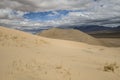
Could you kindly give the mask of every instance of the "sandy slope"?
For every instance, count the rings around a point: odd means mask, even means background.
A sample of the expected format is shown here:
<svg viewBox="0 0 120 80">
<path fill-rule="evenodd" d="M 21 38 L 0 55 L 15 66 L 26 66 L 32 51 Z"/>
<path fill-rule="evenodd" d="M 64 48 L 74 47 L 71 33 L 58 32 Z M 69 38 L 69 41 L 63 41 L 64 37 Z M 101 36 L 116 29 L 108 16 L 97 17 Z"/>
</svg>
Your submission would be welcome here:
<svg viewBox="0 0 120 80">
<path fill-rule="evenodd" d="M 104 71 L 103 68 L 106 64 L 107 63 L 109 64 L 116 63 L 117 66 L 120 66 L 120 48 L 110 48 L 99 46 L 93 46 L 77 42 L 76 42 L 61 40 L 50 39 L 36 36 L 22 32 L 14 30 L 7 29 L 2 27 L 0 27 L 0 80 L 120 80 L 120 69 L 116 67 L 114 72 L 110 71 Z"/>
<path fill-rule="evenodd" d="M 46 30 L 39 33 L 37 34 L 44 37 L 59 39 L 68 40 L 80 42 L 82 42 L 95 45 L 105 45 L 101 43 L 103 42 L 101 42 L 95 38 L 85 33 L 78 30 L 72 29 L 68 29 L 64 30 L 66 29 L 53 28 L 52 29 Z"/>
<path fill-rule="evenodd" d="M 97 38 L 106 44 L 108 46 L 112 47 L 112 46 L 116 47 L 120 47 L 120 38 Z"/>
</svg>

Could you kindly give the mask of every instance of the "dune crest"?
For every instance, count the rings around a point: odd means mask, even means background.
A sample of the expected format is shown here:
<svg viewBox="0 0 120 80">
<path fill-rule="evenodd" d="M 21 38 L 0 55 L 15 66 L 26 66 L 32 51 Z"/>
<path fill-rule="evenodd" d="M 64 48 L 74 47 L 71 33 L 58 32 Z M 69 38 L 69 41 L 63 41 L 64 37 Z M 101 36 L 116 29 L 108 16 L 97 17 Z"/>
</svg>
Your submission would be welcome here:
<svg viewBox="0 0 120 80">
<path fill-rule="evenodd" d="M 0 44 L 4 46 L 10 46 L 8 45 L 19 46 L 24 46 L 22 47 L 29 45 L 31 43 L 32 44 L 36 44 L 37 45 L 46 43 L 44 39 L 42 38 L 39 39 L 39 41 L 37 37 L 30 34 L 27 34 L 27 33 L 15 30 L 9 29 L 2 27 L 0 27 Z M 30 38 L 31 37 L 33 38 Z"/>
<path fill-rule="evenodd" d="M 78 30 L 70 29 L 68 29 L 64 30 L 66 29 L 53 28 L 52 29 L 46 30 L 42 32 L 37 34 L 37 35 L 45 37 L 58 39 L 69 40 L 73 41 L 82 42 L 89 44 L 98 45 L 103 45 L 102 42 L 101 42 L 95 38 L 85 33 Z"/>
<path fill-rule="evenodd" d="M 0 80 L 114 80 L 120 80 L 120 52 L 120 47 L 115 48 L 111 48 L 100 46 L 89 45 L 84 43 L 71 41 L 63 40 L 52 39 L 41 37 L 34 35 L 15 30 L 0 27 Z"/>
</svg>

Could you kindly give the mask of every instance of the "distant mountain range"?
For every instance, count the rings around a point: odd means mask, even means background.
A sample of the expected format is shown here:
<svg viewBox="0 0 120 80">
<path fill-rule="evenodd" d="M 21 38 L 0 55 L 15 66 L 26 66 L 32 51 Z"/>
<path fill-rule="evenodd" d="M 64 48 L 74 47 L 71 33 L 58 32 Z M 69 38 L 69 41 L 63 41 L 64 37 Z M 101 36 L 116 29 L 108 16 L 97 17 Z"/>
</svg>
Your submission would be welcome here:
<svg viewBox="0 0 120 80">
<path fill-rule="evenodd" d="M 104 38 L 120 38 L 120 26 L 116 27 L 109 27 L 94 25 L 90 25 L 86 26 L 74 26 L 73 29 L 76 29 L 84 32 L 94 37 L 102 38 L 106 37 Z"/>
<path fill-rule="evenodd" d="M 82 31 L 88 33 L 99 32 L 97 33 L 104 32 L 120 32 L 120 26 L 116 27 L 108 27 L 96 25 L 86 25 L 88 26 L 84 25 L 86 26 L 74 26 L 73 29 L 81 30 Z"/>
</svg>

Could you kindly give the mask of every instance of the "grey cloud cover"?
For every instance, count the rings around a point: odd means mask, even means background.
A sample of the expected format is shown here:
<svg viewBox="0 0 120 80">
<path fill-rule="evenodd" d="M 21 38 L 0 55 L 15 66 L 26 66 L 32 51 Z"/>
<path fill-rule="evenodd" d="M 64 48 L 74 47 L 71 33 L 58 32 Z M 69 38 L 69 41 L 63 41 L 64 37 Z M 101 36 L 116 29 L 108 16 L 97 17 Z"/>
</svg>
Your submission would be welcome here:
<svg viewBox="0 0 120 80">
<path fill-rule="evenodd" d="M 47 10 L 62 9 L 85 9 L 90 7 L 94 5 L 91 4 L 95 1 L 91 0 L 0 0 L 1 4 L 0 2 L 0 8 L 9 8 L 17 10 L 28 11 L 36 11 Z"/>
<path fill-rule="evenodd" d="M 120 0 L 0 0 L 0 24 L 8 24 L 17 26 L 17 28 L 24 28 L 20 26 L 32 26 L 30 27 L 26 27 L 31 29 L 33 25 L 34 26 L 37 26 L 37 29 L 39 25 L 39 27 L 46 26 L 51 26 L 72 25 L 82 25 L 86 24 L 91 25 L 95 24 L 98 25 L 112 26 L 116 26 L 120 25 Z M 61 18 L 63 19 L 59 20 L 53 20 L 45 22 L 41 22 L 37 23 L 38 22 L 33 22 L 25 20 L 21 20 L 24 13 L 28 12 L 29 11 L 40 11 L 59 10 L 57 9 L 74 10 L 85 10 L 82 12 L 71 12 L 66 16 Z M 13 12 L 15 10 L 17 11 L 17 15 L 14 15 Z"/>
<path fill-rule="evenodd" d="M 7 8 L 9 8 L 15 10 L 28 11 L 32 11 L 36 9 L 37 9 L 37 7 L 35 3 L 34 5 L 31 1 L 27 0 L 0 0 L 0 8 L 4 8 L 2 9 Z"/>
</svg>

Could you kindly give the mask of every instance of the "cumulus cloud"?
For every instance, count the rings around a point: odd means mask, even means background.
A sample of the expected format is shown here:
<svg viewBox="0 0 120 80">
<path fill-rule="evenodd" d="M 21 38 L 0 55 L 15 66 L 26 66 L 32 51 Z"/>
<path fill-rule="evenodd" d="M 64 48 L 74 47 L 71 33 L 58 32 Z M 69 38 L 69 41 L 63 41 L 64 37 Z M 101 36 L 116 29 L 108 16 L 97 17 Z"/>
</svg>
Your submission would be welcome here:
<svg viewBox="0 0 120 80">
<path fill-rule="evenodd" d="M 19 11 L 15 11 L 11 9 L 7 8 L 5 9 L 0 9 L 0 19 L 22 19 L 22 18 L 25 13 L 26 12 Z"/>
</svg>

